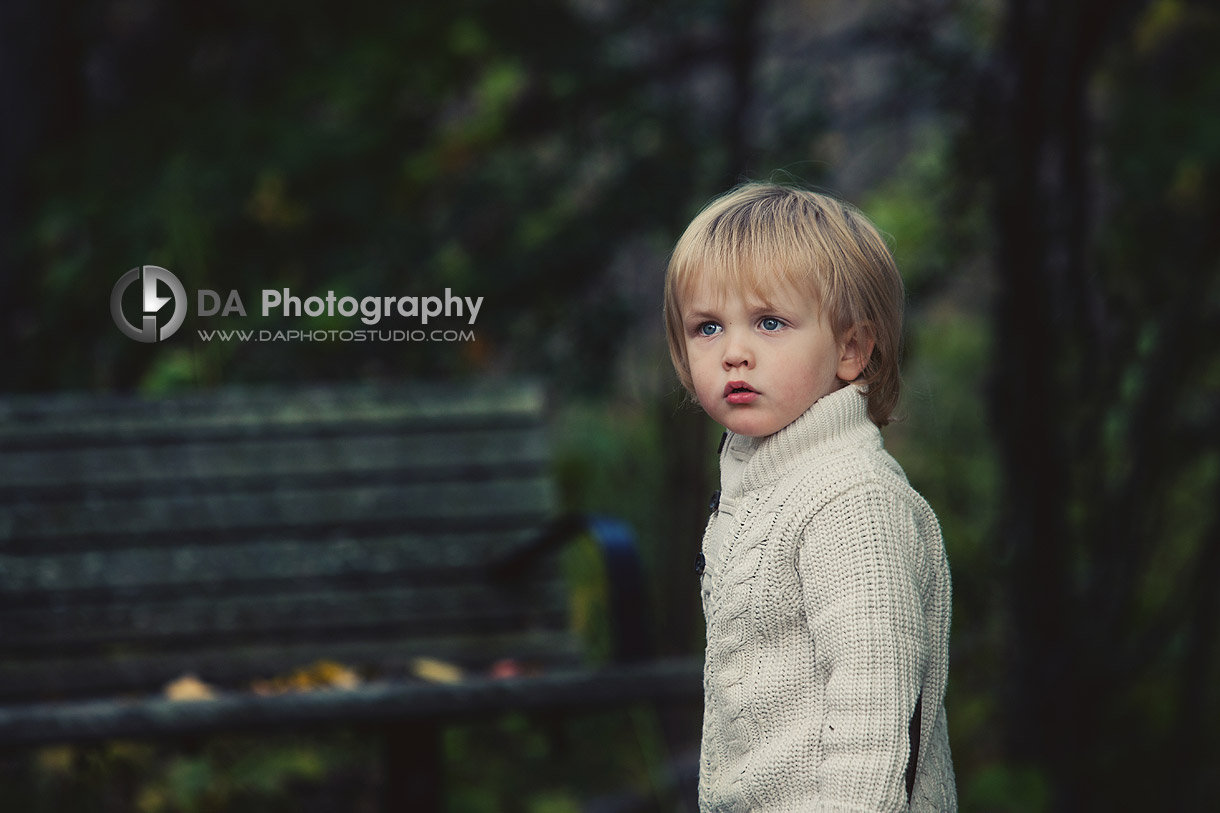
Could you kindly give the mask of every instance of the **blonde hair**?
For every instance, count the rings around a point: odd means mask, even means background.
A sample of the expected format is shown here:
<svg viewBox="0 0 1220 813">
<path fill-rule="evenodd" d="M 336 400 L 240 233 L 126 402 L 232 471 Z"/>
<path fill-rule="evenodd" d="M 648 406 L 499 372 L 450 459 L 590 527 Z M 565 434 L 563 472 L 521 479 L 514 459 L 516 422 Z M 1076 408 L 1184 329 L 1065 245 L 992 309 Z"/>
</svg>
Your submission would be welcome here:
<svg viewBox="0 0 1220 813">
<path fill-rule="evenodd" d="M 867 384 L 868 415 L 879 427 L 888 424 L 898 401 L 904 286 L 890 251 L 878 229 L 857 208 L 829 196 L 800 188 L 772 183 L 753 182 L 740 185 L 709 203 L 693 220 L 675 246 L 666 274 L 664 313 L 671 359 L 683 387 L 693 395 L 693 384 L 686 349 L 681 305 L 697 281 L 709 284 L 714 292 L 732 291 L 766 300 L 766 293 L 782 285 L 809 292 L 839 342 L 853 329 L 874 341 L 874 347 L 858 381 Z"/>
</svg>

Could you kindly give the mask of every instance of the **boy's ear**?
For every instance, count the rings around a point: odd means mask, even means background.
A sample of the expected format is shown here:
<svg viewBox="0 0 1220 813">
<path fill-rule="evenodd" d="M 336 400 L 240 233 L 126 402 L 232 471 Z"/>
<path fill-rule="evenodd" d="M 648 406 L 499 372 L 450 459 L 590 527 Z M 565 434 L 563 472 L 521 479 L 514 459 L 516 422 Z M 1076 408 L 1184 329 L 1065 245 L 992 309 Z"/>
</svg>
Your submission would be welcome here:
<svg viewBox="0 0 1220 813">
<path fill-rule="evenodd" d="M 857 379 L 865 370 L 875 345 L 875 341 L 871 327 L 866 323 L 860 323 L 849 328 L 840 344 L 840 357 L 836 375 L 840 380 L 849 382 Z"/>
</svg>

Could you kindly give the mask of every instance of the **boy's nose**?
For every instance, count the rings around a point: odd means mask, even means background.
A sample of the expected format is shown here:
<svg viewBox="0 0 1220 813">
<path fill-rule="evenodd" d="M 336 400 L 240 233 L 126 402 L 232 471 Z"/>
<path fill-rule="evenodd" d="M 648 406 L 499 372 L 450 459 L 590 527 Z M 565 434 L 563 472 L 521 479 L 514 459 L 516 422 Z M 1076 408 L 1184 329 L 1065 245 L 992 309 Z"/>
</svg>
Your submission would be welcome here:
<svg viewBox="0 0 1220 813">
<path fill-rule="evenodd" d="M 724 346 L 723 366 L 726 370 L 738 367 L 752 367 L 754 362 L 753 352 L 748 342 L 738 335 L 730 334 Z"/>
</svg>

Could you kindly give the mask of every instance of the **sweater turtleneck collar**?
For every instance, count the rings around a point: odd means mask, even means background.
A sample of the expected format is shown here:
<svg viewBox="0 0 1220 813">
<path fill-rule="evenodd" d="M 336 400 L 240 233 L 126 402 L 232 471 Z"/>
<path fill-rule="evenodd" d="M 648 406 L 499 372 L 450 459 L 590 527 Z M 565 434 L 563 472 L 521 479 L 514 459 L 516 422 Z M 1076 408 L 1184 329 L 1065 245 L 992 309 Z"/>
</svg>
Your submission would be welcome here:
<svg viewBox="0 0 1220 813">
<path fill-rule="evenodd" d="M 729 432 L 721 462 L 721 488 L 725 495 L 748 492 L 769 485 L 792 470 L 802 460 L 817 457 L 844 446 L 870 445 L 880 449 L 882 445 L 879 430 L 868 416 L 866 396 L 862 388 L 849 384 L 821 398 L 793 422 L 771 435 L 755 438 Z"/>
</svg>

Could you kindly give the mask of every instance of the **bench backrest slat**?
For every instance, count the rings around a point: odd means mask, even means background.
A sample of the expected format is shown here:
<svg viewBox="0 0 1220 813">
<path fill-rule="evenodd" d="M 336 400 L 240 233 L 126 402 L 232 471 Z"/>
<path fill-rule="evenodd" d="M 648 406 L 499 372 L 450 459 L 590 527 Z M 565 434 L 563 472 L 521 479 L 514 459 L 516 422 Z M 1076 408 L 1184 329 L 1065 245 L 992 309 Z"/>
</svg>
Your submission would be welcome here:
<svg viewBox="0 0 1220 813">
<path fill-rule="evenodd" d="M 146 487 L 150 479 L 163 483 L 166 489 L 185 484 L 206 487 L 216 481 L 245 480 L 252 488 L 269 477 L 326 478 L 361 476 L 372 478 L 383 471 L 433 478 L 466 479 L 545 465 L 545 442 L 535 427 L 446 431 L 442 434 L 395 432 L 389 427 L 369 427 L 363 433 L 340 436 L 267 438 L 228 437 L 209 440 L 183 440 L 178 444 L 152 445 L 142 439 L 118 445 L 7 450 L 0 460 L 0 483 L 19 483 L 23 492 L 46 498 L 66 498 L 93 492 L 99 495 L 121 494 L 128 489 Z M 409 457 L 412 468 L 403 470 L 402 461 Z"/>
</svg>

